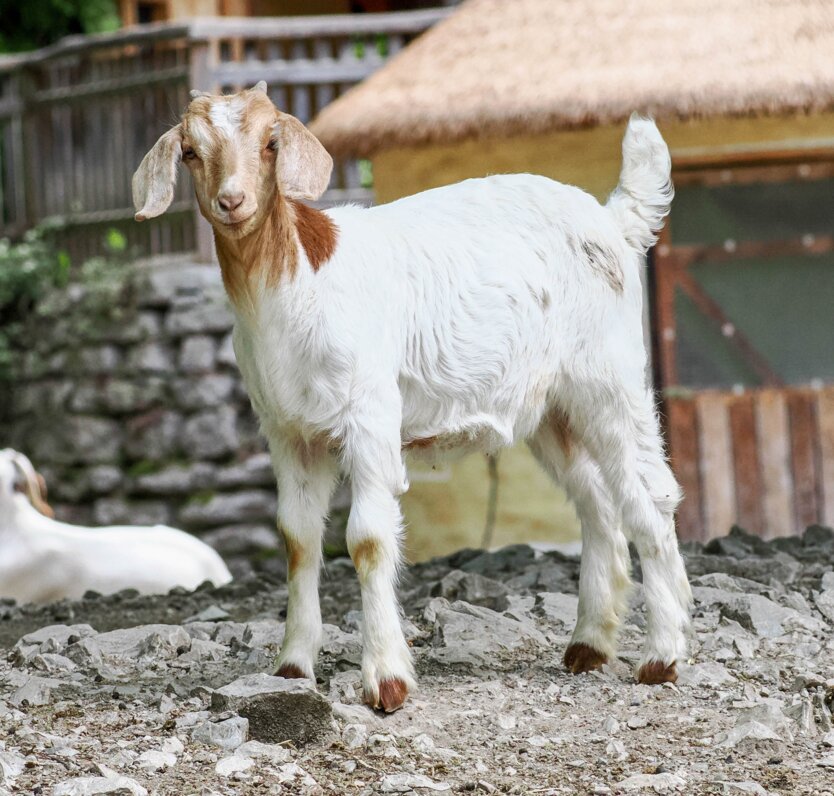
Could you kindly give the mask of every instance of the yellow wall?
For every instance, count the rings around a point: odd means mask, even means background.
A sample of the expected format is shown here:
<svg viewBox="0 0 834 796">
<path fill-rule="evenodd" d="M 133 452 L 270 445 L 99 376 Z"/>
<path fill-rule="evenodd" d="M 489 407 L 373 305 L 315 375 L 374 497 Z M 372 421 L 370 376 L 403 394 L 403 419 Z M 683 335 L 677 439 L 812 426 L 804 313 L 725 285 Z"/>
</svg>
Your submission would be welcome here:
<svg viewBox="0 0 834 796">
<path fill-rule="evenodd" d="M 486 522 L 489 486 L 486 456 L 473 454 L 461 460 L 434 468 L 409 461 L 410 490 L 401 500 L 407 524 L 406 551 L 409 560 L 421 560 L 466 547 L 480 547 Z M 520 541 L 537 541 L 568 544 L 578 539 L 578 526 L 574 511 L 564 495 L 541 470 L 524 445 L 501 451 L 498 460 L 499 485 L 496 518 L 491 546 L 502 546 Z"/>
<path fill-rule="evenodd" d="M 533 172 L 579 186 L 603 200 L 615 186 L 620 168 L 620 149 L 624 124 L 551 134 L 464 142 L 459 144 L 393 150 L 379 154 L 373 161 L 376 193 L 381 203 L 430 188 L 492 173 Z M 410 467 L 412 487 L 402 500 L 408 526 L 407 548 L 410 559 L 418 560 L 467 546 L 480 546 L 486 513 L 488 482 L 484 456 L 471 456 L 439 471 L 427 471 L 415 464 Z M 501 453 L 498 517 L 494 539 L 495 545 L 521 541 L 569 542 L 578 539 L 578 522 L 563 493 L 549 482 L 523 445 Z M 764 148 L 801 146 L 814 139 L 834 139 L 834 114 L 797 117 L 734 119 L 660 123 L 660 128 L 674 155 L 690 155 L 699 150 L 715 151 L 722 148 L 763 144 Z"/>
<path fill-rule="evenodd" d="M 615 187 L 619 173 L 621 140 L 625 124 L 579 130 L 565 131 L 541 135 L 469 141 L 458 144 L 396 149 L 380 153 L 373 160 L 375 185 L 378 201 L 386 202 L 430 188 L 488 174 L 526 172 L 542 174 L 569 184 L 578 185 L 602 200 Z M 659 122 L 660 128 L 672 151 L 701 148 L 712 149 L 738 145 L 800 144 L 811 139 L 834 139 L 834 113 L 795 117 L 778 117 Z"/>
</svg>

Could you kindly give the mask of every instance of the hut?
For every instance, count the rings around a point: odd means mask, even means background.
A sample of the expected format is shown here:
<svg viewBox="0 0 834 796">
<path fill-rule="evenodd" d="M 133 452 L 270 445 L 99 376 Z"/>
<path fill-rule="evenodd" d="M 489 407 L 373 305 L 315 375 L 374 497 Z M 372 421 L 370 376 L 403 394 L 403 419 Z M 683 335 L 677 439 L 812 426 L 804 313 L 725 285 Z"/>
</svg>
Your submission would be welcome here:
<svg viewBox="0 0 834 796">
<path fill-rule="evenodd" d="M 834 255 L 834 2 L 827 0 L 632 0 L 466 0 L 456 11 L 320 114 L 312 129 L 333 153 L 371 159 L 377 197 L 382 202 L 461 179 L 503 172 L 536 172 L 582 187 L 603 201 L 617 181 L 624 121 L 635 110 L 655 116 L 671 149 L 677 196 L 663 236 L 648 261 L 647 302 L 655 384 L 662 404 L 671 458 L 686 495 L 678 516 L 682 537 L 704 539 L 725 533 L 734 522 L 766 537 L 791 534 L 815 522 L 834 524 Z M 521 537 L 540 512 L 521 452 L 513 450 L 502 475 L 501 494 L 525 496 L 512 522 Z M 450 506 L 459 484 L 417 483 L 412 504 Z"/>
</svg>

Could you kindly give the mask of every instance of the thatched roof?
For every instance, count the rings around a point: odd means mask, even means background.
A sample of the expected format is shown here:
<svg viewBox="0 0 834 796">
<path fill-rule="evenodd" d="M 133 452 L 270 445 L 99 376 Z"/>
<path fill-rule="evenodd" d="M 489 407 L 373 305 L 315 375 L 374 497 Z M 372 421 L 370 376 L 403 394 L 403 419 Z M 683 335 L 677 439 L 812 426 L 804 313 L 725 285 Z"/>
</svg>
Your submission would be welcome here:
<svg viewBox="0 0 834 796">
<path fill-rule="evenodd" d="M 367 156 L 384 148 L 433 142 L 452 142 L 471 137 L 543 132 L 555 129 L 618 122 L 636 110 L 662 118 L 821 110 L 834 107 L 834 0 L 466 0 L 456 12 L 427 32 L 376 73 L 324 110 L 314 123 L 313 130 L 334 154 Z"/>
</svg>

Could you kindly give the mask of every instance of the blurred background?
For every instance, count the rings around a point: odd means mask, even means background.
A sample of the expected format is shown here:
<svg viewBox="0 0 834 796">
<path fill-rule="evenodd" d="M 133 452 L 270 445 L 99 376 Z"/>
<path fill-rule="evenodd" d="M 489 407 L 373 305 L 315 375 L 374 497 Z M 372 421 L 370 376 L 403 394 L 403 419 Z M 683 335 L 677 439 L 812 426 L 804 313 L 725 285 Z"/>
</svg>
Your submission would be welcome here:
<svg viewBox="0 0 834 796">
<path fill-rule="evenodd" d="M 169 213 L 142 226 L 134 223 L 129 179 L 144 154 L 186 107 L 189 89 L 232 92 L 265 79 L 275 105 L 309 123 L 337 159 L 333 180 L 320 204 L 385 202 L 428 188 L 490 173 L 530 171 L 580 186 L 603 201 L 617 181 L 623 126 L 632 110 L 654 114 L 672 151 L 677 200 L 645 275 L 645 333 L 673 465 L 686 493 L 678 518 L 681 538 L 703 540 L 726 533 L 734 523 L 766 538 L 793 534 L 812 523 L 834 524 L 834 110 L 834 5 L 830 2 L 647 0 L 468 0 L 460 4 L 405 0 L 0 0 L 0 444 L 24 451 L 46 478 L 58 518 L 87 525 L 165 523 L 195 532 L 230 559 L 238 575 L 275 559 L 273 476 L 230 350 L 231 319 L 213 257 L 210 231 L 200 216 L 184 169 Z M 462 547 L 526 541 L 574 545 L 579 535 L 573 510 L 520 445 L 491 460 L 476 456 L 436 468 L 411 464 L 412 490 L 404 497 L 409 557 L 416 561 Z M 331 549 L 337 551 L 349 497 L 343 487 L 334 503 Z"/>
</svg>

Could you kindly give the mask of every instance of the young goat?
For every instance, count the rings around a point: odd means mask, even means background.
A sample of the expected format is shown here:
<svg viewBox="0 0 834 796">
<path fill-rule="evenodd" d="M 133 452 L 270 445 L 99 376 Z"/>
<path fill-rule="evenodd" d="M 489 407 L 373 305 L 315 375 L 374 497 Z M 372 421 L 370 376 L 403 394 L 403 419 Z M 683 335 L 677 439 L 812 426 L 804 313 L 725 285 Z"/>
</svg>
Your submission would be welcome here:
<svg viewBox="0 0 834 796">
<path fill-rule="evenodd" d="M 179 160 L 190 170 L 201 212 L 213 227 L 220 268 L 236 317 L 234 340 L 238 362 L 271 449 L 279 490 L 278 522 L 289 554 L 289 599 L 286 635 L 278 660 L 278 675 L 311 678 L 322 632 L 317 589 L 328 500 L 340 472 L 350 474 L 353 494 L 346 538 L 360 581 L 364 614 L 362 671 L 366 702 L 389 712 L 401 706 L 414 679 L 410 655 L 401 630 L 395 588 L 402 523 L 397 497 L 407 489 L 404 450 L 430 455 L 454 450 L 491 452 L 524 439 L 547 473 L 564 486 L 576 504 L 584 535 L 578 622 L 564 661 L 573 673 L 598 668 L 615 653 L 617 631 L 627 607 L 630 538 L 641 555 L 647 611 L 647 639 L 636 674 L 644 684 L 676 680 L 676 661 L 684 654 L 690 592 L 673 528 L 679 488 L 666 462 L 651 390 L 646 385 L 640 266 L 669 208 L 672 195 L 669 151 L 652 121 L 632 117 L 624 138 L 621 182 L 604 207 L 583 191 L 539 176 L 509 175 L 470 180 L 374 208 L 343 207 L 321 212 L 299 202 L 318 198 L 328 185 L 333 161 L 318 141 L 297 119 L 276 110 L 261 85 L 223 98 L 195 93 L 179 125 L 162 136 L 133 175 L 137 221 L 156 217 L 170 204 Z"/>
<path fill-rule="evenodd" d="M 27 457 L 13 450 L 0 450 L 0 597 L 10 597 L 22 602 L 46 602 L 64 598 L 80 598 L 88 589 L 108 594 L 130 587 L 146 594 L 165 593 L 175 586 L 193 589 L 205 580 L 221 585 L 231 581 L 231 575 L 219 555 L 204 543 L 184 532 L 163 526 L 135 527 L 81 528 L 51 519 L 51 510 L 46 503 L 42 479 L 35 471 Z"/>
</svg>

